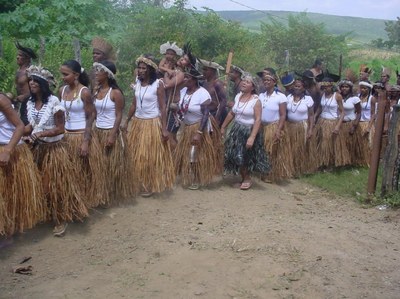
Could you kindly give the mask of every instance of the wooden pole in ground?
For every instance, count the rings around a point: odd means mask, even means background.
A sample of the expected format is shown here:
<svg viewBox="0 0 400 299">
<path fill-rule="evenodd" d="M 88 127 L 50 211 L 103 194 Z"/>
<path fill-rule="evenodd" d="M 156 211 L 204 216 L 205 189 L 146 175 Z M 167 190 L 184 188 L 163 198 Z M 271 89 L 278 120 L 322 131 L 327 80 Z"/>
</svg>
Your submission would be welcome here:
<svg viewBox="0 0 400 299">
<path fill-rule="evenodd" d="M 397 179 L 398 171 L 396 168 L 396 162 L 398 158 L 398 139 L 399 127 L 398 125 L 400 117 L 399 118 L 400 109 L 400 105 L 395 105 L 391 114 L 389 125 L 388 136 L 388 144 L 385 151 L 383 162 L 382 183 L 381 192 L 381 196 L 385 196 L 387 192 L 392 192 L 397 190 Z"/>
<path fill-rule="evenodd" d="M 388 102 L 386 98 L 386 91 L 381 91 L 378 97 L 378 101 L 377 116 L 375 124 L 375 135 L 374 133 L 372 148 L 370 162 L 370 166 L 368 178 L 367 193 L 368 193 L 367 197 L 367 201 L 371 201 L 374 195 L 376 190 L 377 176 L 378 172 L 380 155 L 382 140 L 382 136 L 384 125 L 385 114 L 386 110 L 386 106 Z"/>
</svg>

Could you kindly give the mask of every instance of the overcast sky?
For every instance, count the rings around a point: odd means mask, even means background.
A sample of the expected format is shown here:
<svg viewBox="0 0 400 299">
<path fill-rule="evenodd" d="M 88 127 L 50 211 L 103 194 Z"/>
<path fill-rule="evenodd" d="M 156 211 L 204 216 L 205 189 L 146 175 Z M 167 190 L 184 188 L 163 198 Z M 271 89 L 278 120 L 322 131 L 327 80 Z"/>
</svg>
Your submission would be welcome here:
<svg viewBox="0 0 400 299">
<path fill-rule="evenodd" d="M 216 11 L 223 10 L 249 10 L 253 9 L 260 10 L 276 10 L 302 12 L 311 12 L 336 15 L 345 16 L 350 16 L 381 19 L 392 20 L 396 20 L 396 17 L 400 17 L 400 0 L 273 0 L 275 1 L 267 0 L 189 0 L 188 8 L 195 7 L 201 11 L 201 7 L 207 7 Z"/>
</svg>

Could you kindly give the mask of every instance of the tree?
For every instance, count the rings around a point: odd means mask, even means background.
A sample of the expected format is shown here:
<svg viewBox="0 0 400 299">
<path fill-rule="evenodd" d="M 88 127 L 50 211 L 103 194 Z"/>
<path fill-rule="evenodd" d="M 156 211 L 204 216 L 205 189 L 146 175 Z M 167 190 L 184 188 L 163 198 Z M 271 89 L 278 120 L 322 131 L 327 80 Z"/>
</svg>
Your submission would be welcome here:
<svg viewBox="0 0 400 299">
<path fill-rule="evenodd" d="M 385 24 L 385 31 L 387 32 L 389 40 L 389 45 L 393 45 L 400 46 L 400 18 L 398 17 L 397 16 L 397 21 L 386 21 Z"/>
<path fill-rule="evenodd" d="M 316 24 L 311 22 L 306 13 L 289 16 L 287 25 L 272 18 L 270 23 L 264 23 L 261 25 L 262 37 L 264 44 L 263 53 L 272 55 L 275 65 L 281 72 L 286 71 L 291 71 L 295 70 L 300 72 L 311 67 L 316 58 L 322 59 L 328 67 L 332 73 L 338 68 L 340 54 L 345 54 L 347 50 L 345 41 L 346 35 L 334 36 L 327 34 L 323 24 Z M 290 69 L 286 69 L 284 52 L 289 49 L 290 57 Z"/>
</svg>

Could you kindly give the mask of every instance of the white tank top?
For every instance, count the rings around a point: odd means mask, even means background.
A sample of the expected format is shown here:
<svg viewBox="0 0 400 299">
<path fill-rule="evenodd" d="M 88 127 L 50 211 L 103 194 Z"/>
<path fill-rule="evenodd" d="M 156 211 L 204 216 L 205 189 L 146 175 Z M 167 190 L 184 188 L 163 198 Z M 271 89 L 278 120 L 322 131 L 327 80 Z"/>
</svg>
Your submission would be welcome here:
<svg viewBox="0 0 400 299">
<path fill-rule="evenodd" d="M 361 117 L 360 121 L 365 122 L 369 122 L 371 118 L 371 105 L 372 95 L 371 95 L 367 98 L 369 99 L 365 102 L 361 102 Z"/>
<path fill-rule="evenodd" d="M 232 106 L 232 111 L 235 115 L 235 119 L 234 117 L 235 122 L 248 126 L 252 126 L 253 125 L 255 120 L 254 115 L 254 107 L 256 103 L 260 101 L 257 95 L 252 95 L 252 96 L 249 101 L 248 101 L 244 103 L 239 101 L 240 97 L 243 93 L 241 92 L 235 96 L 235 103 L 233 107 Z"/>
<path fill-rule="evenodd" d="M 5 145 L 9 143 L 11 139 L 16 128 L 12 123 L 8 120 L 3 112 L 0 112 L 0 145 Z M 18 142 L 21 143 L 22 143 L 22 141 Z"/>
<path fill-rule="evenodd" d="M 336 93 L 337 92 L 333 93 L 331 97 L 327 98 L 326 99 L 325 92 L 322 96 L 321 101 L 321 106 L 322 110 L 320 116 L 320 118 L 329 120 L 333 120 L 338 118 L 338 105 L 336 99 Z"/>
<path fill-rule="evenodd" d="M 65 90 L 67 86 L 64 86 L 61 96 L 61 105 L 63 105 L 65 109 L 65 130 L 81 130 L 85 129 L 86 125 L 86 119 L 84 107 L 84 103 L 81 97 L 82 90 L 88 87 L 82 87 L 79 92 L 78 97 L 70 101 L 63 99 Z"/>
<path fill-rule="evenodd" d="M 116 113 L 115 104 L 111 99 L 111 93 L 112 89 L 111 87 L 103 99 L 98 99 L 96 98 L 95 102 L 95 106 L 97 113 L 96 123 L 96 127 L 102 129 L 110 129 L 114 127 L 114 125 L 116 118 Z"/>
<path fill-rule="evenodd" d="M 143 119 L 149 119 L 156 118 L 160 116 L 160 112 L 157 93 L 158 87 L 160 82 L 158 79 L 151 84 L 143 87 L 138 79 L 136 82 L 135 96 L 136 100 L 136 106 L 135 117 Z"/>
</svg>

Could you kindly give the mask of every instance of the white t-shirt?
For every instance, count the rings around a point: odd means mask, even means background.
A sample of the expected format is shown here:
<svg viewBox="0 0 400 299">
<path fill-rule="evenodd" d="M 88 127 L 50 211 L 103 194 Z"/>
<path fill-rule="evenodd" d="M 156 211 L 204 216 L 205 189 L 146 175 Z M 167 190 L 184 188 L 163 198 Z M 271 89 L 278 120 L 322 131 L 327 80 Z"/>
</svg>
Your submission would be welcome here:
<svg viewBox="0 0 400 299">
<path fill-rule="evenodd" d="M 157 92 L 160 82 L 158 79 L 150 85 L 145 86 L 141 86 L 140 80 L 137 80 L 136 85 L 135 94 L 136 102 L 136 106 L 135 117 L 143 119 L 149 119 L 156 118 L 160 116 L 160 112 L 158 99 Z"/>
<path fill-rule="evenodd" d="M 347 99 L 348 100 L 343 100 L 343 106 L 345 115 L 344 117 L 344 121 L 351 121 L 355 119 L 356 118 L 355 107 L 356 104 L 361 102 L 361 100 L 356 96 L 354 96 Z"/>
<path fill-rule="evenodd" d="M 201 87 L 192 94 L 187 94 L 187 87 L 184 87 L 180 93 L 180 98 L 179 107 L 184 115 L 184 122 L 187 126 L 201 121 L 203 115 L 201 111 L 201 104 L 212 98 L 209 93 L 205 88 Z"/>
<path fill-rule="evenodd" d="M 287 108 L 287 117 L 288 121 L 293 122 L 298 122 L 303 121 L 308 119 L 308 109 L 314 106 L 314 102 L 311 96 L 305 95 L 301 100 L 296 103 L 295 104 L 293 95 L 288 95 L 287 97 L 288 101 Z"/>
<path fill-rule="evenodd" d="M 52 95 L 49 98 L 47 103 L 42 106 L 40 110 L 36 110 L 34 102 L 28 99 L 27 106 L 27 114 L 29 123 L 31 124 L 33 129 L 32 134 L 40 132 L 47 130 L 54 129 L 56 125 L 55 123 L 54 116 L 59 110 L 65 112 L 65 108 L 61 104 L 59 100 L 56 96 Z M 55 136 L 49 137 L 43 137 L 39 139 L 45 142 L 55 142 L 61 140 L 65 134 L 60 134 Z"/>
<path fill-rule="evenodd" d="M 233 107 L 232 106 L 232 111 L 235 115 L 235 122 L 248 126 L 249 126 L 253 125 L 255 120 L 254 115 L 254 107 L 256 103 L 260 101 L 257 95 L 253 95 L 248 101 L 244 103 L 239 101 L 240 97 L 242 94 L 241 92 L 235 96 L 235 103 Z"/>
<path fill-rule="evenodd" d="M 262 106 L 262 123 L 273 123 L 280 120 L 279 119 L 280 115 L 279 114 L 279 108 L 280 104 L 288 102 L 287 97 L 282 93 L 278 91 L 274 91 L 269 97 L 266 92 L 259 95 L 259 96 Z"/>
</svg>

